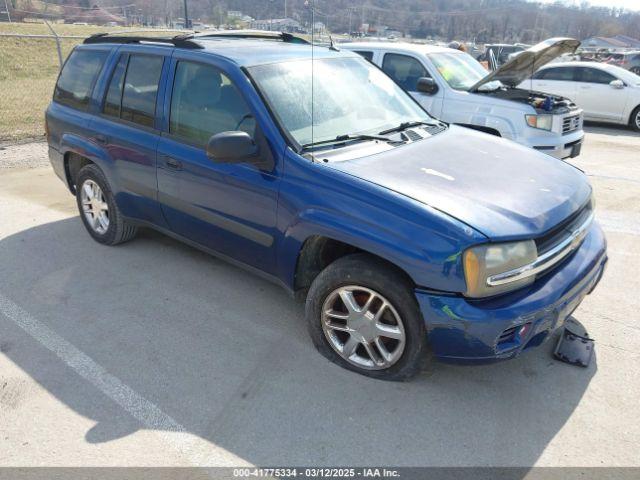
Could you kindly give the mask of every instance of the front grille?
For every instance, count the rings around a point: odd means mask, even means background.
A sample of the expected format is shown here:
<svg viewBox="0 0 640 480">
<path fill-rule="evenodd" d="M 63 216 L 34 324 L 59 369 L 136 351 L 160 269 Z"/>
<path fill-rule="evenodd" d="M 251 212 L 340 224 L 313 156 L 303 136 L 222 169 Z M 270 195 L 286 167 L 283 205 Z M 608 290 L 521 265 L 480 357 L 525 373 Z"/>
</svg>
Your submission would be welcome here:
<svg viewBox="0 0 640 480">
<path fill-rule="evenodd" d="M 582 126 L 582 114 L 578 114 L 569 116 L 563 118 L 562 125 L 562 134 L 568 134 L 581 128 Z"/>
<path fill-rule="evenodd" d="M 558 225 L 540 237 L 535 240 L 539 256 L 545 253 L 553 248 L 571 235 L 573 231 L 585 222 L 593 210 L 592 200 L 590 201 L 576 212 Z"/>
</svg>

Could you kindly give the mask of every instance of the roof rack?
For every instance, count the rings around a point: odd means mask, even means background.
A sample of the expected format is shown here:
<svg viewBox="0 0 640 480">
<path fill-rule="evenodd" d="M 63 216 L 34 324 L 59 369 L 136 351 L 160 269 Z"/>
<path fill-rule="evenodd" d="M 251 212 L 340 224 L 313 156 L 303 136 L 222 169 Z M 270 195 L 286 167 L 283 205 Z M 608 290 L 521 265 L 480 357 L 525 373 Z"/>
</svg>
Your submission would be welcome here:
<svg viewBox="0 0 640 480">
<path fill-rule="evenodd" d="M 180 38 L 185 40 L 203 38 L 227 38 L 250 39 L 254 39 L 277 40 L 288 43 L 309 44 L 309 43 L 305 38 L 285 32 L 258 30 L 221 30 L 223 31 L 202 32 L 191 34 L 185 34 L 173 38 Z"/>
<path fill-rule="evenodd" d="M 83 43 L 86 44 L 113 43 L 122 44 L 149 43 L 169 45 L 180 48 L 199 49 L 205 48 L 203 46 L 190 40 L 193 36 L 189 35 L 179 35 L 171 38 L 161 37 L 127 36 L 110 35 L 109 33 L 97 33 L 85 39 Z"/>
</svg>

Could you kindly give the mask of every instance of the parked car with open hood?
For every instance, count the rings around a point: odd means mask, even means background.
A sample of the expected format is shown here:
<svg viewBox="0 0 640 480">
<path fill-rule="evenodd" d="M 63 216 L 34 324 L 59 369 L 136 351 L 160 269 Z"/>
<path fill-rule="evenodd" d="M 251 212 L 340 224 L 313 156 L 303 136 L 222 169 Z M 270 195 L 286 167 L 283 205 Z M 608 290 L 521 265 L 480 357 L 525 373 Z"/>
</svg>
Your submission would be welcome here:
<svg viewBox="0 0 640 480">
<path fill-rule="evenodd" d="M 403 43 L 348 43 L 340 47 L 363 54 L 377 65 L 415 98 L 433 116 L 446 122 L 462 125 L 509 139 L 559 158 L 579 156 L 584 135 L 582 127 L 582 111 L 570 100 L 560 96 L 541 93 L 516 87 L 543 65 L 562 54 L 575 51 L 579 44 L 577 40 L 561 38 L 548 40 L 522 52 L 490 74 L 474 59 L 466 53 L 447 48 Z"/>
<path fill-rule="evenodd" d="M 385 74 L 355 53 L 301 44 L 292 35 L 260 32 L 234 34 L 222 32 L 169 39 L 108 36 L 92 37 L 73 50 L 60 75 L 46 117 L 49 156 L 55 172 L 76 198 L 80 216 L 91 238 L 111 246 L 132 239 L 139 227 L 150 227 L 262 275 L 306 301 L 306 319 L 313 342 L 326 358 L 357 372 L 384 379 L 402 380 L 418 372 L 432 355 L 445 361 L 475 363 L 512 358 L 548 339 L 598 283 L 607 260 L 605 238 L 594 218 L 592 191 L 586 176 L 577 168 L 510 141 L 435 120 Z M 267 314 L 255 317 L 256 322 L 270 322 Z M 222 302 L 220 309 L 235 308 Z"/>
<path fill-rule="evenodd" d="M 519 87 L 542 91 L 572 99 L 584 112 L 585 119 L 595 121 L 627 125 L 640 132 L 640 76 L 629 71 L 611 64 L 594 62 L 567 62 L 558 64 L 548 64 L 533 74 L 531 78 L 522 82 Z"/>
</svg>

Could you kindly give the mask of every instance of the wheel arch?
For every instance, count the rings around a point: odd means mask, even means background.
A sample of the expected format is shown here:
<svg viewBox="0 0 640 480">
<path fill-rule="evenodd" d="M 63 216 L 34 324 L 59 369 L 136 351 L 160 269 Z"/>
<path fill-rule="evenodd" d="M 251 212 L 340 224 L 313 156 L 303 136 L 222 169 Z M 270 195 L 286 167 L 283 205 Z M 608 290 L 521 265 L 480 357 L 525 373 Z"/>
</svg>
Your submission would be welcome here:
<svg viewBox="0 0 640 480">
<path fill-rule="evenodd" d="M 75 178 L 80 169 L 86 165 L 91 163 L 96 164 L 110 181 L 110 176 L 109 167 L 110 163 L 108 154 L 100 147 L 87 139 L 74 134 L 66 134 L 62 137 L 60 150 L 63 157 L 63 163 L 67 186 L 72 193 L 75 194 Z"/>
<path fill-rule="evenodd" d="M 415 286 L 415 282 L 405 270 L 395 263 L 378 254 L 358 246 L 353 243 L 335 239 L 330 236 L 314 234 L 309 236 L 303 241 L 297 254 L 293 279 L 293 290 L 297 296 L 303 296 L 319 273 L 332 263 L 341 258 L 351 254 L 360 253 L 367 254 L 377 261 L 396 271 L 412 285 Z"/>
</svg>

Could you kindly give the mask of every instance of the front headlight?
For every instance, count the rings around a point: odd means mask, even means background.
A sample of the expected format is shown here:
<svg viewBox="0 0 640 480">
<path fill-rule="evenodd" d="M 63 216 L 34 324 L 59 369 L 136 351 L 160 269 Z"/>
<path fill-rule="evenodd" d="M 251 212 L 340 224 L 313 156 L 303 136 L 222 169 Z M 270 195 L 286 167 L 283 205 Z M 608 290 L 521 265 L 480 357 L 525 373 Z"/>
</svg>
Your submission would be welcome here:
<svg viewBox="0 0 640 480">
<path fill-rule="evenodd" d="M 487 283 L 487 279 L 491 276 L 509 271 L 535 262 L 537 258 L 537 249 L 534 240 L 524 241 L 481 245 L 470 248 L 464 252 L 463 259 L 464 270 L 467 287 L 466 296 L 476 298 L 491 296 L 513 290 L 535 282 L 535 275 L 508 284 L 491 286 Z"/>
<path fill-rule="evenodd" d="M 530 115 L 525 115 L 526 122 L 528 126 L 539 129 L 546 130 L 550 131 L 552 129 L 553 115 L 543 114 L 538 115 L 532 114 Z"/>
</svg>

